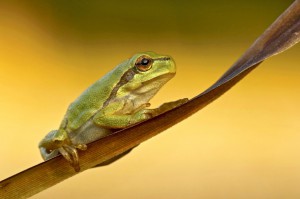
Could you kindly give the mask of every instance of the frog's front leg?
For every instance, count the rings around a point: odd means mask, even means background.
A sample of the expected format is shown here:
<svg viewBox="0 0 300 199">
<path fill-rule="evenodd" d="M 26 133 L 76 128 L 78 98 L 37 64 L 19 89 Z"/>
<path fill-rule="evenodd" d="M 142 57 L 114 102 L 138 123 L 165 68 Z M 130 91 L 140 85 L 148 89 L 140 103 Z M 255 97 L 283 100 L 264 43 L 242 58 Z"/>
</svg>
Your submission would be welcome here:
<svg viewBox="0 0 300 199">
<path fill-rule="evenodd" d="M 184 99 L 180 99 L 175 101 L 164 103 L 157 108 L 153 109 L 151 109 L 152 111 L 152 117 L 154 117 L 168 111 L 177 107 L 187 102 L 188 100 L 188 98 L 182 98 Z"/>
<path fill-rule="evenodd" d="M 48 133 L 46 136 L 39 144 L 40 151 L 42 156 L 44 160 L 48 160 L 58 155 L 58 152 L 62 154 L 66 160 L 67 158 L 68 162 L 70 162 L 71 166 L 74 167 L 75 171 L 79 171 L 80 170 L 79 165 L 79 160 L 78 156 L 77 149 L 84 150 L 86 149 L 86 145 L 82 144 L 76 145 L 72 144 L 71 140 L 70 140 L 67 132 L 63 129 L 58 129 L 60 130 L 55 130 Z"/>
<path fill-rule="evenodd" d="M 130 114 L 126 114 L 122 113 L 122 109 L 125 105 L 121 103 L 112 103 L 108 105 L 105 109 L 101 110 L 94 116 L 93 121 L 99 126 L 113 129 L 124 128 L 136 123 L 141 122 L 156 116 L 165 112 L 181 105 L 182 104 L 187 102 L 189 100 L 186 98 L 179 100 L 162 104 L 160 107 L 153 109 L 145 109 L 151 104 L 147 103 L 142 106 L 137 110 L 134 112 Z"/>
<path fill-rule="evenodd" d="M 132 113 L 125 113 L 123 112 L 124 104 L 123 104 L 119 102 L 109 104 L 106 108 L 100 110 L 93 118 L 94 123 L 99 126 L 102 127 L 110 129 L 118 129 L 125 128 L 131 125 L 148 119 L 152 117 L 152 110 L 146 109 L 144 108 L 149 106 L 151 104 L 147 103 L 143 105 L 134 112 Z"/>
</svg>

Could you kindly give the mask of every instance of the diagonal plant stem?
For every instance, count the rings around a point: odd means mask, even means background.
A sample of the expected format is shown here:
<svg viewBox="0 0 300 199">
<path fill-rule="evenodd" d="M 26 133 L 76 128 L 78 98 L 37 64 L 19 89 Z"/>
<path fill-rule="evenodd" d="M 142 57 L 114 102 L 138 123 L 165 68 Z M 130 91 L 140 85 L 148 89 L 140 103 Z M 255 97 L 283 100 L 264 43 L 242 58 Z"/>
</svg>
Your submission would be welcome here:
<svg viewBox="0 0 300 199">
<path fill-rule="evenodd" d="M 190 116 L 204 107 L 222 95 L 263 61 L 269 57 L 284 51 L 296 44 L 300 39 L 300 0 L 296 0 L 268 29 L 264 32 L 235 64 L 214 84 L 205 91 L 181 106 L 137 125 L 117 132 L 94 142 L 88 145 L 88 151 L 79 151 L 81 172 L 103 162 L 136 146 L 142 142 L 154 136 Z M 6 179 L 0 182 L 0 198 L 27 198 L 64 180 L 77 174 L 62 157 L 61 155 L 55 158 L 32 167 Z"/>
</svg>

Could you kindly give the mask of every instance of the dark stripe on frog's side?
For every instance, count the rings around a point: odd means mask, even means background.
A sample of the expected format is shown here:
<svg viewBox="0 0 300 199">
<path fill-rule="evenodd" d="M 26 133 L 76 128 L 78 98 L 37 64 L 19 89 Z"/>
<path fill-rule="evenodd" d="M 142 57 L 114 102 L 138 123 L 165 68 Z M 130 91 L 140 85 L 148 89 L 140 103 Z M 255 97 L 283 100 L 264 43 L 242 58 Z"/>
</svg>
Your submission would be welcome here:
<svg viewBox="0 0 300 199">
<path fill-rule="evenodd" d="M 136 74 L 135 70 L 132 68 L 131 68 L 125 72 L 122 76 L 119 81 L 113 89 L 110 95 L 107 99 L 103 104 L 103 107 L 105 107 L 109 104 L 110 100 L 111 100 L 115 98 L 118 91 L 120 87 L 121 87 L 132 79 L 133 79 L 134 75 Z"/>
<path fill-rule="evenodd" d="M 118 91 L 120 87 L 121 87 L 127 83 L 132 79 L 137 72 L 134 67 L 126 71 L 122 76 L 119 81 L 113 89 L 110 95 L 107 99 L 103 104 L 103 107 L 106 107 L 109 103 L 111 100 L 115 98 Z M 154 61 L 165 61 L 170 60 L 170 57 L 162 57 L 160 58 L 152 59 L 154 63 Z"/>
</svg>

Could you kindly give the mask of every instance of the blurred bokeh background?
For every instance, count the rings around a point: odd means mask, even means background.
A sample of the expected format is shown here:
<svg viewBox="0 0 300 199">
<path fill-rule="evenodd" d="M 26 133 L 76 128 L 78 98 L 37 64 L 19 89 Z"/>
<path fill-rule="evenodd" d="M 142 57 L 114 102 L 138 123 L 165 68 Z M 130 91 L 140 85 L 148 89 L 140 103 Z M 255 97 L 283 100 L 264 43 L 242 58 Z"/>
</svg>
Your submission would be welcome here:
<svg viewBox="0 0 300 199">
<path fill-rule="evenodd" d="M 164 102 L 185 97 L 193 97 L 211 85 L 293 1 L 289 0 L 215 1 L 206 0 L 192 1 L 167 0 L 163 1 L 102 1 L 31 0 L 27 1 L 1 1 L 0 6 L 0 114 L 1 123 L 0 136 L 0 180 L 42 162 L 37 145 L 47 132 L 58 127 L 68 105 L 87 87 L 119 63 L 137 52 L 149 50 L 170 55 L 176 60 L 178 71 L 177 76 L 166 85 L 152 101 L 152 105 L 156 106 Z M 300 45 L 266 61 L 232 89 L 216 101 L 195 115 L 141 145 L 126 157 L 107 167 L 92 169 L 65 181 L 37 195 L 32 198 L 173 198 L 273 198 L 300 198 L 300 168 L 300 103 L 300 70 L 299 65 Z"/>
</svg>

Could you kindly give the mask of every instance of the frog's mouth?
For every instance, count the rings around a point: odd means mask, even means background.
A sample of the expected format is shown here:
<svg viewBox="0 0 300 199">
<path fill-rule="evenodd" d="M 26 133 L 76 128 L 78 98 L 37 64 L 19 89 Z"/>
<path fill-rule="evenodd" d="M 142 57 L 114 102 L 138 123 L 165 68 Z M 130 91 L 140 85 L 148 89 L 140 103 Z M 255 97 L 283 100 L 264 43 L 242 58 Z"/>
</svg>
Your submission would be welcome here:
<svg viewBox="0 0 300 199">
<path fill-rule="evenodd" d="M 170 57 L 159 57 L 161 58 L 157 58 L 151 59 L 154 61 L 167 61 L 171 59 Z"/>
<path fill-rule="evenodd" d="M 176 73 L 176 69 L 175 64 L 171 57 L 167 56 L 164 56 L 164 57 L 153 58 L 152 61 L 155 62 L 162 62 L 168 63 L 168 65 L 171 65 L 167 67 L 169 68 L 168 73 L 170 73 L 174 75 Z M 164 76 L 163 74 L 160 76 L 158 77 L 162 77 Z M 162 63 L 162 65 L 163 64 L 165 63 Z M 159 64 L 161 63 L 159 63 L 157 63 Z"/>
<path fill-rule="evenodd" d="M 151 97 L 155 95 L 163 85 L 164 85 L 176 74 L 168 73 L 170 74 L 161 75 L 163 76 L 156 77 L 147 81 L 143 82 L 141 86 L 137 88 L 132 91 L 133 93 L 141 95 L 142 94 L 147 94 L 147 96 Z"/>
<path fill-rule="evenodd" d="M 154 92 L 153 95 L 165 84 L 173 77 L 175 76 L 175 73 L 167 73 L 148 80 L 142 83 L 142 85 L 133 92 L 141 94 L 145 93 L 149 93 L 150 91 Z"/>
</svg>

